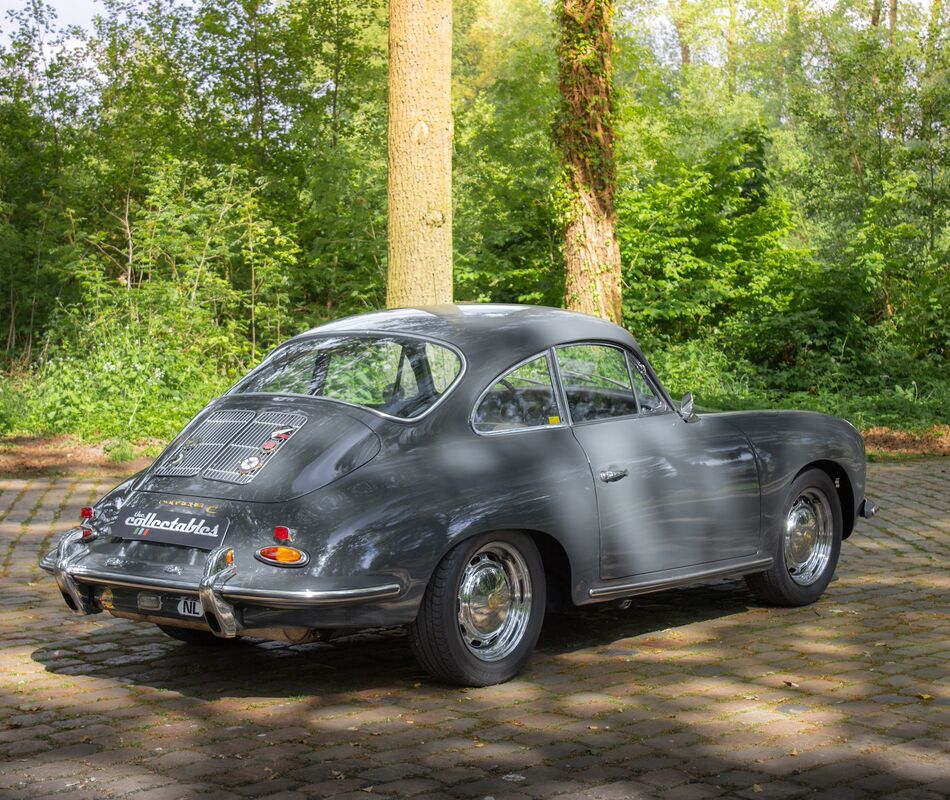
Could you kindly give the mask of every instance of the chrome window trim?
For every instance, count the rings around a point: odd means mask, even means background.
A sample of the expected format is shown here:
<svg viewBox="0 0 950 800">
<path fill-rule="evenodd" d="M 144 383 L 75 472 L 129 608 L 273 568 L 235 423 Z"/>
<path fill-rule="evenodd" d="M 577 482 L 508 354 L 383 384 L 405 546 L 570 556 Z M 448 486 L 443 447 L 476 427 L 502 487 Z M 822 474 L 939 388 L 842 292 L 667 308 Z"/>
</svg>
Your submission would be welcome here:
<svg viewBox="0 0 950 800">
<path fill-rule="evenodd" d="M 644 412 L 640 411 L 638 416 L 651 417 L 669 413 L 675 413 L 671 398 L 662 386 L 646 361 L 634 352 L 626 350 L 628 367 L 631 371 L 631 383 L 632 379 L 633 361 L 641 365 L 643 369 L 642 376 L 657 398 L 664 404 L 664 408 Z M 637 398 L 638 407 L 640 407 L 639 398 Z"/>
<path fill-rule="evenodd" d="M 657 417 L 676 413 L 672 400 L 646 360 L 634 350 L 623 344 L 614 341 L 591 339 L 563 342 L 551 347 L 558 379 L 563 393 L 565 406 L 568 413 L 569 424 L 573 427 L 591 424 L 596 424 L 618 420 L 631 420 Z M 625 354 L 629 370 L 629 357 L 633 358 L 643 366 L 645 371 L 644 376 L 650 386 L 656 391 L 658 398 L 662 400 L 665 407 L 661 410 L 646 413 L 640 412 L 635 415 L 626 415 L 578 422 L 573 420 L 567 400 L 559 365 L 556 356 L 556 350 L 562 347 L 579 346 L 594 345 L 613 347 L 620 350 Z M 639 400 L 635 398 L 639 409 Z"/>
<path fill-rule="evenodd" d="M 620 420 L 630 420 L 639 418 L 644 415 L 639 411 L 640 405 L 633 386 L 632 377 L 628 376 L 631 382 L 631 390 L 634 401 L 638 409 L 638 413 L 606 417 L 596 419 L 576 421 L 571 413 L 563 378 L 560 371 L 560 365 L 557 359 L 557 350 L 561 348 L 591 346 L 598 346 L 609 347 L 620 351 L 624 359 L 625 366 L 629 373 L 628 349 L 619 343 L 594 340 L 580 340 L 582 341 L 566 342 L 551 347 L 554 357 L 557 362 L 558 377 L 561 382 L 565 400 L 565 404 L 570 422 L 574 427 Z"/>
<path fill-rule="evenodd" d="M 562 398 L 559 389 L 559 384 L 554 372 L 553 348 L 548 347 L 522 360 L 501 372 L 490 381 L 476 399 L 469 416 L 469 425 L 475 434 L 488 437 L 523 433 L 531 431 L 550 430 L 568 427 L 562 405 Z M 545 356 L 548 358 L 547 368 L 552 388 L 552 392 L 559 414 L 560 422 L 554 425 L 538 425 L 527 427 L 493 431 L 483 431 L 478 429 L 475 424 L 475 416 L 482 401 L 495 385 L 501 380 L 524 365 Z"/>
<path fill-rule="evenodd" d="M 468 368 L 468 362 L 462 350 L 455 345 L 439 338 L 415 334 L 367 329 L 333 333 L 305 334 L 287 341 L 271 352 L 252 370 L 245 375 L 226 392 L 222 396 L 274 397 L 305 398 L 336 403 L 341 405 L 366 411 L 388 420 L 405 424 L 413 424 L 424 418 L 433 412 L 453 393 L 464 377 Z M 322 338 L 342 338 L 341 337 L 360 338 L 369 338 L 410 339 L 434 344 L 444 347 L 454 353 L 460 359 L 460 368 L 455 378 L 433 404 L 421 414 L 411 417 L 399 417 L 362 405 L 334 398 L 319 396 L 281 392 L 236 392 L 237 387 L 284 348 L 289 347 L 294 344 Z"/>
</svg>

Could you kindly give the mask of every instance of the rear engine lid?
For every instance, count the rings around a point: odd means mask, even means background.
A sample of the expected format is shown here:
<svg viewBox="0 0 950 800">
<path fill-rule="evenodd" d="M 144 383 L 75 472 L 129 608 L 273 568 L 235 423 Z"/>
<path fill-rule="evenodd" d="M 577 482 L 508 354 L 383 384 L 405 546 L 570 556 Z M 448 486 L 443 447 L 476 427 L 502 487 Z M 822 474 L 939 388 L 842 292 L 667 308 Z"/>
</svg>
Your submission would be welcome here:
<svg viewBox="0 0 950 800">
<path fill-rule="evenodd" d="M 198 415 L 146 472 L 135 488 L 140 491 L 157 492 L 193 497 L 227 499 L 255 502 L 282 502 L 318 489 L 349 473 L 371 460 L 380 451 L 380 440 L 370 427 L 358 418 L 363 412 L 330 401 L 308 398 L 239 395 L 221 398 Z"/>
</svg>

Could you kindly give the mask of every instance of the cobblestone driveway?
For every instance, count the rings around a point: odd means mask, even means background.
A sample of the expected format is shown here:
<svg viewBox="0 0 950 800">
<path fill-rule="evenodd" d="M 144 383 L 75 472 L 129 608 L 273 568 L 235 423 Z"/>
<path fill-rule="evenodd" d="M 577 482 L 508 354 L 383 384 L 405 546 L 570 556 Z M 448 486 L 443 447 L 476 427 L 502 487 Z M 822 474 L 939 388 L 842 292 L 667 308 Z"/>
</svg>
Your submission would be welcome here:
<svg viewBox="0 0 950 800">
<path fill-rule="evenodd" d="M 950 459 L 872 466 L 870 493 L 884 510 L 844 545 L 837 579 L 819 605 L 794 611 L 756 607 L 740 580 L 644 597 L 627 610 L 593 609 L 549 619 L 537 654 L 522 678 L 502 686 L 465 691 L 432 684 L 417 670 L 402 633 L 381 633 L 304 646 L 241 643 L 195 654 L 152 628 L 104 616 L 70 617 L 53 584 L 35 565 L 42 550 L 106 486 L 73 479 L 0 480 L 0 797 L 179 798 L 206 792 L 213 796 L 548 798 L 730 797 L 935 798 L 950 796 L 950 570 Z"/>
</svg>

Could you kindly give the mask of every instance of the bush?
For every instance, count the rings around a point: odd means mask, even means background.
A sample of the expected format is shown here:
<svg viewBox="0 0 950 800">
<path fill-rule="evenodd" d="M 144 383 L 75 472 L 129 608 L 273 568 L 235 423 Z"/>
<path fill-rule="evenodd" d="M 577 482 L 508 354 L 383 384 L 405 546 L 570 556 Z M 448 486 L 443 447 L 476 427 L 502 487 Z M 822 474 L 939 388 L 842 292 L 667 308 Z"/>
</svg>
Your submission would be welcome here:
<svg viewBox="0 0 950 800">
<path fill-rule="evenodd" d="M 0 435 L 19 430 L 23 422 L 24 411 L 27 404 L 26 386 L 23 381 L 15 377 L 11 377 L 0 374 Z"/>
<path fill-rule="evenodd" d="M 76 434 L 86 439 L 116 438 L 127 442 L 149 437 L 168 439 L 213 397 L 226 389 L 232 377 L 215 361 L 214 354 L 202 351 L 200 346 L 183 347 L 177 339 L 150 338 L 125 326 L 85 351 L 66 347 L 36 370 L 36 387 L 24 422 L 30 430 L 43 433 Z"/>
</svg>

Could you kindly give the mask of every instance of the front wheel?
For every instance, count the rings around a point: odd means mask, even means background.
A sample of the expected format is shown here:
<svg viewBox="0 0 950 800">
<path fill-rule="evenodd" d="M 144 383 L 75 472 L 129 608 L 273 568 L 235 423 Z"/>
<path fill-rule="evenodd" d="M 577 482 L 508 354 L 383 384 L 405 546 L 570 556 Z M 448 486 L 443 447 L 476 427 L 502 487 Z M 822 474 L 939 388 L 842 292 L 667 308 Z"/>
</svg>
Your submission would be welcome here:
<svg viewBox="0 0 950 800">
<path fill-rule="evenodd" d="M 509 680 L 521 671 L 534 648 L 540 632 L 545 604 L 545 582 L 542 561 L 531 537 L 518 532 L 500 532 L 483 535 L 460 544 L 443 558 L 428 584 L 417 619 L 409 626 L 409 638 L 414 653 L 421 666 L 436 678 L 451 683 L 469 686 L 486 686 Z"/>
<path fill-rule="evenodd" d="M 785 504 L 781 530 L 777 539 L 772 568 L 765 572 L 746 576 L 747 584 L 759 600 L 772 604 L 783 606 L 802 606 L 815 602 L 827 587 L 835 571 L 842 541 L 843 519 L 839 497 L 831 479 L 823 470 L 813 469 L 800 475 L 791 485 Z"/>
</svg>

